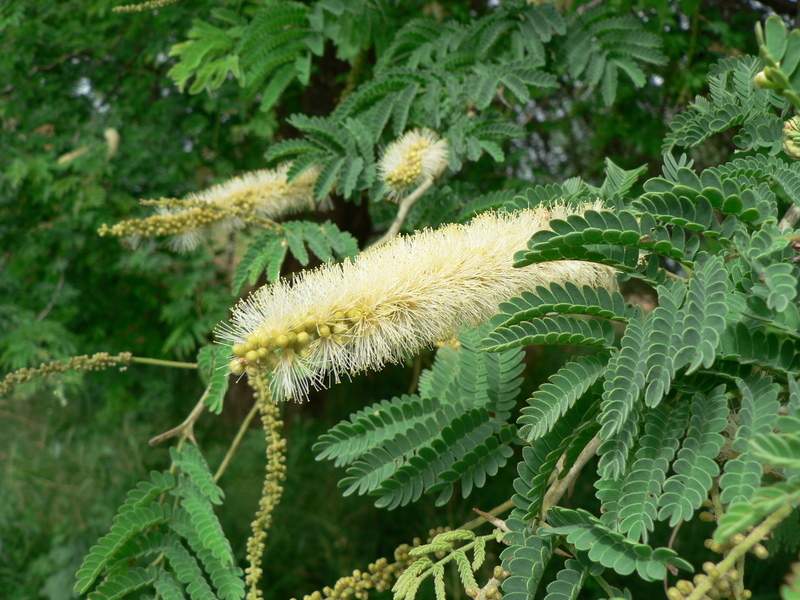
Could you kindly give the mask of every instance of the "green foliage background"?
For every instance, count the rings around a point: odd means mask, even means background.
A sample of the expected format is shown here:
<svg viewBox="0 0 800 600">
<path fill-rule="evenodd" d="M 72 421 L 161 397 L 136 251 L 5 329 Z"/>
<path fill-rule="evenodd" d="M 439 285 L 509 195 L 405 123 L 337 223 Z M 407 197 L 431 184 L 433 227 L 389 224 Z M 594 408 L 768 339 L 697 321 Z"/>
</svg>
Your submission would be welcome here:
<svg viewBox="0 0 800 600">
<path fill-rule="evenodd" d="M 319 37 L 306 47 L 288 36 L 273 65 L 257 50 L 282 2 L 180 2 L 156 10 L 124 15 L 111 12 L 115 2 L 96 0 L 43 3 L 12 0 L 0 8 L 0 370 L 4 372 L 78 354 L 123 351 L 164 359 L 191 360 L 233 304 L 231 256 L 244 254 L 244 241 L 234 254 L 220 242 L 187 254 L 175 254 L 160 243 L 145 241 L 135 251 L 96 233 L 99 225 L 145 214 L 139 198 L 178 197 L 267 164 L 264 155 L 304 156 L 304 149 L 287 146 L 284 140 L 321 134 L 315 124 L 290 115 L 328 116 L 355 87 L 379 77 L 396 32 L 413 19 L 467 25 L 497 10 L 482 2 L 291 2 L 296 11 L 319 19 Z M 637 20 L 664 53 L 641 65 L 640 87 L 624 74 L 617 79 L 549 50 L 542 60 L 557 86 L 527 86 L 539 76 L 521 70 L 491 82 L 479 118 L 517 121 L 515 136 L 482 137 L 458 120 L 459 105 L 440 117 L 463 143 L 460 177 L 411 211 L 405 230 L 463 217 L 470 211 L 447 200 L 504 190 L 509 198 L 535 184 L 560 183 L 575 175 L 598 187 L 604 180 L 608 159 L 623 170 L 647 165 L 643 179 L 661 174 L 662 143 L 674 114 L 705 89 L 711 65 L 726 57 L 757 53 L 752 26 L 770 14 L 770 8 L 742 10 L 739 2 L 608 1 L 600 9 Z M 147 439 L 181 421 L 203 390 L 195 373 L 137 366 L 120 373 L 67 374 L 52 384 L 29 384 L 0 402 L 0 584 L 3 598 L 73 599 L 74 575 L 91 545 L 104 533 L 126 493 L 151 470 L 169 467 L 169 451 L 146 446 Z M 336 484 L 344 472 L 313 460 L 312 444 L 332 426 L 369 403 L 406 392 L 414 369 L 434 362 L 430 351 L 420 359 L 314 394 L 308 405 L 286 405 L 289 482 L 268 539 L 265 591 L 268 598 L 289 598 L 315 590 L 443 523 L 457 525 L 470 519 L 472 506 L 488 509 L 507 499 L 514 474 L 506 472 L 465 501 L 456 496 L 437 509 L 430 498 L 387 514 L 362 497 L 342 498 Z M 259 494 L 264 450 L 262 431 L 254 427 L 221 484 L 227 499 L 221 521 L 240 562 Z M 360 180 L 349 186 L 341 170 L 335 212 L 307 218 L 329 219 L 364 243 L 391 222 L 395 208 L 372 200 L 379 194 L 365 167 Z M 249 391 L 241 384 L 231 386 L 222 416 L 201 421 L 197 440 L 210 464 L 218 463 L 249 406 Z M 529 350 L 524 391 L 531 392 L 562 364 L 571 350 Z M 731 154 L 735 140 L 725 131 L 692 154 L 697 172 Z M 788 557 L 765 566 L 752 560 L 749 577 L 771 583 L 772 574 L 788 572 Z M 579 483 L 568 506 L 597 505 L 592 486 Z M 695 520 L 682 526 L 681 539 L 709 537 L 714 528 Z M 660 583 L 627 582 L 634 596 L 659 592 Z M 682 556 L 696 564 L 707 559 L 704 548 L 679 547 Z M 213 41 L 210 53 L 196 55 L 198 40 Z M 647 294 L 647 287 L 631 282 L 625 293 Z M 290 257 L 280 273 L 298 270 L 301 264 Z M 424 107 L 410 109 L 410 121 L 423 120 Z M 112 152 L 107 130 L 118 132 L 119 144 Z M 325 149 L 324 165 L 339 160 L 333 149 Z M 436 57 L 418 56 L 419 73 Z M 408 48 L 399 47 L 396 62 L 408 60 Z M 509 100 L 493 94 L 502 85 Z M 502 201 L 487 195 L 484 206 Z M 491 52 L 480 58 L 491 66 Z"/>
</svg>

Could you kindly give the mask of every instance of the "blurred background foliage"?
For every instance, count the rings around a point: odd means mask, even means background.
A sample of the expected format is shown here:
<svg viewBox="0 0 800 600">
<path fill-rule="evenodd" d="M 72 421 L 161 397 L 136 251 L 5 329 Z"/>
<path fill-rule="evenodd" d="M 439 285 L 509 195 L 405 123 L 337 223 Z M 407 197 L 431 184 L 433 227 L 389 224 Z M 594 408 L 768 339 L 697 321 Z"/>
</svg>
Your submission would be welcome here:
<svg viewBox="0 0 800 600">
<path fill-rule="evenodd" d="M 492 9 L 489 1 L 381 2 L 390 8 L 368 33 L 354 31 L 356 52 L 328 47 L 311 65 L 308 87 L 293 83 L 269 111 L 262 111 L 258 96 L 230 80 L 211 93 L 182 93 L 168 74 L 175 64 L 171 47 L 185 41 L 194 19 L 208 20 L 212 10 L 251 11 L 261 2 L 194 0 L 140 13 L 116 14 L 113 0 L 4 1 L 0 13 L 0 373 L 83 353 L 129 351 L 139 356 L 190 361 L 235 300 L 230 294 L 231 254 L 222 244 L 179 255 L 156 243 L 144 242 L 134 252 L 116 239 L 97 237 L 98 226 L 147 213 L 137 199 L 181 196 L 222 181 L 239 172 L 264 167 L 263 155 L 272 142 L 295 135 L 284 119 L 293 112 L 328 115 L 345 89 L 369 77 L 374 48 L 410 18 L 472 18 Z M 148 447 L 147 439 L 181 421 L 203 389 L 195 373 L 137 365 L 124 372 L 69 374 L 48 385 L 28 384 L 0 403 L 0 596 L 5 599 L 73 599 L 74 574 L 88 548 L 106 529 L 125 492 L 152 469 L 168 465 L 167 449 Z M 486 190 L 562 181 L 577 174 L 598 185 L 606 156 L 626 170 L 646 163 L 652 177 L 661 161 L 660 144 L 670 118 L 704 88 L 709 65 L 726 56 L 755 53 L 753 25 L 772 12 L 794 17 L 794 1 L 744 2 L 729 0 L 607 0 L 618 12 L 638 16 L 648 31 L 660 35 L 669 63 L 648 71 L 648 86 L 637 90 L 622 77 L 614 105 L 606 109 L 598 93 L 565 78 L 559 91 L 530 101 L 522 118 L 527 134 L 513 143 L 504 166 L 484 157 L 462 175 Z M 291 598 L 324 586 L 442 524 L 457 525 L 469 519 L 473 505 L 487 510 L 507 497 L 511 481 L 500 478 L 465 502 L 456 498 L 441 510 L 426 502 L 385 514 L 374 508 L 368 498 L 342 498 L 335 484 L 341 473 L 312 459 L 311 446 L 319 435 L 365 403 L 406 389 L 415 365 L 394 367 L 314 395 L 309 403 L 284 407 L 289 444 L 287 489 L 269 536 L 264 587 L 267 598 Z M 228 497 L 221 519 L 241 556 L 261 489 L 265 448 L 261 429 L 254 427 L 221 483 Z M 233 385 L 222 417 L 200 421 L 197 440 L 212 465 L 220 460 L 252 400 L 243 386 Z M 363 241 L 392 216 L 393 207 L 338 203 L 332 214 L 322 214 Z M 530 351 L 528 360 L 542 380 L 563 361 L 565 353 Z M 720 138 L 710 145 L 722 155 L 730 153 L 732 140 Z M 695 165 L 701 169 L 718 157 L 697 155 Z M 574 490 L 581 503 L 591 502 L 592 490 Z M 283 273 L 300 269 L 290 260 Z"/>
</svg>

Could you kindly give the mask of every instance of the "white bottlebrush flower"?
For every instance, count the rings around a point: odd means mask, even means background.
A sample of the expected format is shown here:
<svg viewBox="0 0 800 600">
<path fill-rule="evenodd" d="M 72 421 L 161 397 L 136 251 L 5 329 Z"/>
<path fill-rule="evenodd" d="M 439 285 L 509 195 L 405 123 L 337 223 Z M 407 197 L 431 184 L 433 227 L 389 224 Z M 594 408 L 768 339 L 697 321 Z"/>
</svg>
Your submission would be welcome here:
<svg viewBox="0 0 800 600">
<path fill-rule="evenodd" d="M 523 249 L 534 232 L 547 228 L 550 218 L 564 218 L 578 209 L 557 207 L 506 213 L 484 213 L 468 224 L 455 224 L 394 239 L 385 245 L 367 250 L 351 261 L 328 265 L 299 274 L 291 283 L 284 279 L 260 289 L 234 308 L 231 323 L 218 330 L 218 337 L 232 345 L 233 356 L 229 368 L 233 374 L 269 375 L 275 398 L 304 399 L 310 387 L 320 388 L 331 380 L 380 367 L 457 334 L 465 326 L 477 325 L 495 314 L 500 303 L 538 285 L 570 281 L 578 285 L 615 287 L 615 278 L 612 269 L 586 262 L 564 261 L 532 265 L 519 269 L 513 268 L 514 253 Z"/>
<path fill-rule="evenodd" d="M 219 233 L 242 228 L 248 217 L 261 217 L 274 220 L 288 214 L 309 210 L 330 208 L 330 203 L 327 199 L 321 203 L 315 202 L 313 191 L 320 170 L 315 167 L 306 170 L 291 183 L 287 183 L 287 175 L 291 163 L 285 163 L 274 169 L 249 172 L 197 193 L 187 195 L 184 200 L 195 207 L 184 209 L 163 209 L 161 214 L 179 215 L 193 211 L 201 213 L 196 207 L 196 203 L 204 203 L 231 211 L 220 214 L 221 218 L 208 227 L 201 224 L 197 227 L 189 228 L 173 236 L 170 242 L 171 247 L 179 251 L 192 250 L 210 228 Z"/>
<path fill-rule="evenodd" d="M 197 193 L 190 194 L 181 200 L 167 199 L 150 203 L 157 205 L 157 214 L 143 219 L 127 219 L 110 227 L 103 225 L 99 231 L 100 235 L 111 235 L 128 238 L 134 245 L 142 238 L 170 236 L 170 245 L 177 250 L 189 250 L 195 247 L 205 234 L 240 229 L 247 223 L 264 219 L 274 220 L 288 214 L 309 210 L 330 208 L 330 200 L 315 201 L 313 192 L 319 173 L 318 167 L 308 169 L 290 183 L 286 181 L 290 166 L 288 162 L 272 170 L 263 170 L 247 173 Z"/>
<path fill-rule="evenodd" d="M 427 180 L 434 178 L 441 174 L 448 165 L 448 145 L 445 139 L 440 139 L 437 133 L 428 129 L 422 128 L 407 132 L 388 146 L 383 155 L 378 165 L 381 177 L 387 184 L 389 188 L 389 198 L 398 199 Z"/>
</svg>

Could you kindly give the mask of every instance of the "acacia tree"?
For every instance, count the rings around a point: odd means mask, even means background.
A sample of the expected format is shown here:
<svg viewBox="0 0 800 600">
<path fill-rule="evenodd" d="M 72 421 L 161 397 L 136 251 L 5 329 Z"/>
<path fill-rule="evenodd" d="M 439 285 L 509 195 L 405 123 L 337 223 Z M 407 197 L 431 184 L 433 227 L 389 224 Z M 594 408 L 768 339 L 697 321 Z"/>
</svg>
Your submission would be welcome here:
<svg viewBox="0 0 800 600">
<path fill-rule="evenodd" d="M 319 439 L 313 454 L 345 468 L 344 494 L 372 495 L 378 508 L 392 510 L 413 502 L 481 508 L 473 522 L 438 522 L 444 527 L 306 598 L 363 597 L 392 588 L 396 600 L 412 600 L 430 578 L 437 596 L 576 598 L 581 591 L 615 599 L 664 585 L 668 598 L 751 597 L 751 590 L 776 590 L 779 561 L 797 551 L 798 452 L 796 204 L 800 205 L 797 157 L 800 36 L 774 16 L 758 32 L 759 58 L 742 54 L 745 43 L 695 6 L 536 3 L 406 4 L 322 0 L 205 6 L 151 2 L 109 14 L 105 3 L 83 10 L 100 51 L 59 20 L 65 9 L 9 5 L 2 24 L 14 43 L 55 35 L 64 41 L 26 58 L 5 57 L 5 70 L 29 78 L 4 89 L 4 133 L 15 152 L 5 158 L 7 266 L 4 361 L 11 370 L 0 392 L 33 403 L 47 378 L 68 405 L 75 373 L 112 367 L 197 369 L 204 386 L 195 407 L 181 424 L 150 440 L 170 444 L 169 463 L 135 486 L 77 572 L 76 592 L 94 597 L 257 598 L 269 590 L 276 565 L 265 557 L 286 474 L 282 413 L 287 399 L 325 402 L 325 389 L 397 362 L 410 365 L 405 382 L 365 403 Z M 227 507 L 219 482 L 257 415 L 267 437 L 267 471 L 244 555 L 226 536 L 220 521 Z M 212 470 L 195 436 L 202 412 L 222 413 L 230 382 L 249 383 L 253 399 L 231 444 Z M 697 36 L 715 30 L 722 58 L 708 69 L 709 92 L 680 113 L 675 106 L 698 84 L 673 67 L 711 62 Z M 564 345 L 580 349 L 539 387 L 523 346 Z M 31 107 L 38 86 L 72 88 L 72 105 Z M 514 474 L 491 506 L 475 502 L 490 477 Z M 109 338 L 122 350 L 56 360 Z M 145 356 L 159 351 L 198 356 L 195 363 Z M 135 111 L 120 98 L 132 92 L 153 99 Z M 127 71 L 104 76 L 110 54 L 119 57 Z M 169 389 L 163 382 L 140 384 L 139 397 Z M 169 334 L 146 323 L 148 311 L 170 324 Z M 652 136 L 674 112 L 654 157 Z M 746 554 L 770 561 L 766 580 Z M 170 35 L 195 16 L 184 42 Z M 657 164 L 661 175 L 646 177 L 642 159 Z M 110 289 L 111 299 L 85 303 L 99 289 Z M 792 582 L 781 588 L 785 599 L 800 594 Z M 568 503 L 563 494 L 574 485 L 585 487 Z M 628 131 L 631 139 L 619 145 L 608 137 Z M 130 200 L 160 196 L 138 210 Z M 669 28 L 690 30 L 675 42 Z"/>
</svg>

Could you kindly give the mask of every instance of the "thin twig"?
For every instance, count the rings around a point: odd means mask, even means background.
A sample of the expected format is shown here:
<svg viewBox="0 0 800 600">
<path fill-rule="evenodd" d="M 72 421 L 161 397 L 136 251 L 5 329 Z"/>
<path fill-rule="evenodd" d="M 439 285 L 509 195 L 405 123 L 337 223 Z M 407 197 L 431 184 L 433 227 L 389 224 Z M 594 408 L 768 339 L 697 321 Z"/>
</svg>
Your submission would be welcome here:
<svg viewBox="0 0 800 600">
<path fill-rule="evenodd" d="M 259 410 L 259 403 L 255 402 L 253 406 L 239 428 L 238 432 L 216 472 L 214 476 L 214 481 L 217 482 L 221 478 L 228 466 L 235 452 L 249 427 L 252 420 Z"/>
<path fill-rule="evenodd" d="M 143 357 L 132 356 L 130 362 L 142 364 L 146 364 L 176 368 L 195 369 L 198 367 L 197 363 L 191 363 L 165 360 Z"/>
<path fill-rule="evenodd" d="M 678 522 L 673 529 L 668 543 L 667 548 L 672 549 L 674 542 L 676 541 L 677 535 L 681 527 L 684 522 L 683 518 L 680 518 Z"/>
<path fill-rule="evenodd" d="M 481 517 L 491 524 L 505 532 L 510 532 L 510 531 L 505 522 L 505 521 L 495 516 L 480 510 L 481 509 L 473 508 L 473 511 L 477 513 Z"/>
<path fill-rule="evenodd" d="M 373 248 L 386 243 L 398 234 L 410 209 L 414 204 L 433 184 L 432 178 L 424 182 L 410 194 L 401 200 L 399 204 L 399 208 L 396 217 L 387 231 L 378 241 L 373 244 Z"/>
<path fill-rule="evenodd" d="M 565 477 L 554 481 L 544 497 L 542 508 L 542 521 L 546 515 L 547 511 L 559 501 L 563 495 L 575 481 L 583 468 L 594 456 L 602 442 L 599 438 L 595 437 L 586 445 Z M 472 530 L 487 521 L 499 527 L 495 522 L 494 517 L 514 507 L 513 500 L 509 500 L 494 508 L 487 513 L 473 508 L 480 516 L 462 525 L 459 529 Z"/>
<path fill-rule="evenodd" d="M 792 204 L 787 211 L 779 223 L 778 226 L 779 231 L 782 231 L 787 228 L 793 228 L 800 218 L 800 207 L 794 204 Z"/>
<path fill-rule="evenodd" d="M 199 418 L 205 408 L 205 401 L 210 391 L 210 387 L 207 387 L 203 394 L 191 412 L 181 424 L 167 431 L 152 438 L 149 442 L 150 446 L 158 444 L 166 440 L 179 435 L 190 440 L 196 445 L 196 441 L 194 437 L 193 428 L 195 423 Z"/>
<path fill-rule="evenodd" d="M 49 313 L 54 307 L 59 293 L 65 281 L 65 270 L 62 270 L 60 277 L 55 290 L 51 299 L 43 310 L 36 318 L 36 322 L 41 322 Z"/>
<path fill-rule="evenodd" d="M 542 504 L 541 515 L 543 521 L 546 517 L 547 511 L 558 503 L 564 494 L 571 486 L 577 478 L 583 468 L 595 455 L 602 442 L 599 437 L 595 436 L 586 445 L 565 477 L 560 479 L 556 479 L 546 493 Z"/>
<path fill-rule="evenodd" d="M 509 500 L 494 508 L 486 513 L 481 512 L 481 514 L 487 514 L 494 517 L 514 507 L 513 500 Z M 470 521 L 459 527 L 459 529 L 472 530 L 487 521 L 486 517 L 480 516 Z"/>
</svg>

